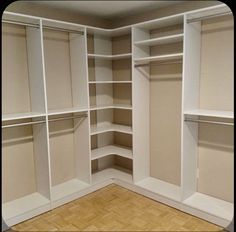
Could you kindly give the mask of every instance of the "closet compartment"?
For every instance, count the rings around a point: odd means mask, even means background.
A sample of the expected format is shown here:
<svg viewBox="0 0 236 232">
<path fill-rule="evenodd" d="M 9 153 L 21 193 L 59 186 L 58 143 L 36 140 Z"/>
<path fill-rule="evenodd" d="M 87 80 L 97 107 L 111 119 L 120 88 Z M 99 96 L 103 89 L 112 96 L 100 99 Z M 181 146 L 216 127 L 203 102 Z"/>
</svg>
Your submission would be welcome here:
<svg viewBox="0 0 236 232">
<path fill-rule="evenodd" d="M 3 198 L 2 211 L 4 220 L 9 226 L 17 223 L 20 221 L 28 219 L 35 215 L 42 213 L 50 209 L 50 194 L 49 167 L 47 135 L 45 117 L 38 117 L 34 119 L 21 119 L 4 122 L 2 126 L 2 168 L 3 182 L 2 184 L 3 190 L 2 194 Z"/>
<path fill-rule="evenodd" d="M 43 40 L 44 48 L 45 70 L 46 79 L 47 101 L 49 115 L 78 112 L 86 110 L 88 107 L 88 94 L 87 77 L 86 65 L 87 67 L 86 56 L 86 45 L 84 33 L 84 28 L 71 24 L 65 24 L 47 20 L 43 20 Z"/>
<path fill-rule="evenodd" d="M 39 20 L 16 16 L 4 16 L 2 22 L 2 88 L 2 103 L 3 121 L 24 118 L 28 118 L 40 116 L 45 114 L 45 105 L 44 84 L 42 64 L 42 58 L 41 37 L 40 24 Z"/>
<path fill-rule="evenodd" d="M 103 110 L 98 110 L 90 111 L 90 135 L 94 135 L 103 133 L 108 132 L 112 132 L 112 131 L 124 133 L 128 134 L 132 134 L 132 111 L 128 110 L 118 109 L 105 109 Z"/>
<path fill-rule="evenodd" d="M 185 21 L 185 30 L 186 38 L 184 51 L 186 56 L 183 87 L 183 126 L 182 131 L 183 135 L 182 182 L 183 186 L 182 193 L 183 202 L 187 205 L 219 218 L 220 218 L 226 226 L 230 223 L 233 217 L 233 163 L 234 159 L 233 144 L 233 127 L 234 123 L 233 104 L 233 17 L 230 13 L 230 8 L 217 8 L 218 16 L 211 12 L 200 12 L 196 14 L 187 15 Z"/>
<path fill-rule="evenodd" d="M 183 55 L 183 16 L 175 16 L 166 18 L 168 19 L 158 20 L 154 22 L 143 23 L 140 25 L 133 28 L 134 37 L 133 39 L 133 43 L 136 50 L 136 56 L 134 57 L 134 61 L 136 66 L 140 66 L 148 64 L 152 62 L 162 62 L 176 60 L 181 60 Z"/>
<path fill-rule="evenodd" d="M 110 108 L 112 107 L 117 108 L 131 109 L 132 107 L 132 85 L 129 83 L 110 83 L 102 84 L 98 83 L 100 84 L 90 84 L 89 86 L 90 100 L 90 109 L 95 110 L 95 109 Z"/>
<path fill-rule="evenodd" d="M 125 165 L 129 165 L 127 167 L 129 167 L 132 163 L 132 135 L 118 132 L 106 132 L 101 134 L 93 135 L 91 138 L 91 160 L 94 161 L 93 164 L 96 162 L 93 160 L 99 160 L 97 161 L 98 163 L 97 170 L 100 171 L 109 167 L 116 169 L 117 169 L 114 165 L 118 164 L 118 167 L 121 162 L 121 167 L 128 169 L 131 169 L 126 167 Z M 101 175 L 105 177 L 103 178 L 112 178 L 112 176 L 104 176 L 106 174 L 98 174 L 99 177 Z M 119 159 L 117 158 L 115 158 L 115 160 L 113 155 L 116 155 L 122 158 Z M 112 171 L 105 171 L 101 172 L 109 174 Z M 94 179 L 98 178 L 96 174 L 95 177 L 91 177 L 94 183 Z M 123 170 L 121 168 L 120 171 L 116 171 L 115 173 L 119 173 Z M 122 164 L 122 160 L 124 160 L 123 167 Z M 125 174 L 127 171 L 124 169 Z M 126 163 L 125 160 L 129 160 Z M 129 182 L 129 179 L 125 180 Z"/>
<path fill-rule="evenodd" d="M 77 198 L 80 191 L 88 187 L 90 183 L 90 159 L 89 155 L 90 151 L 89 144 L 89 133 L 87 111 L 82 113 L 58 115 L 49 117 L 49 132 L 51 173 L 52 197 L 53 205 L 56 206 Z"/>
<path fill-rule="evenodd" d="M 92 31 L 88 29 L 87 42 L 88 58 L 89 81 L 92 83 L 110 83 L 123 82 L 121 83 L 131 82 L 132 77 L 131 70 L 131 35 L 130 29 L 122 30 L 116 33 L 109 33 L 105 30 L 97 31 Z"/>
</svg>

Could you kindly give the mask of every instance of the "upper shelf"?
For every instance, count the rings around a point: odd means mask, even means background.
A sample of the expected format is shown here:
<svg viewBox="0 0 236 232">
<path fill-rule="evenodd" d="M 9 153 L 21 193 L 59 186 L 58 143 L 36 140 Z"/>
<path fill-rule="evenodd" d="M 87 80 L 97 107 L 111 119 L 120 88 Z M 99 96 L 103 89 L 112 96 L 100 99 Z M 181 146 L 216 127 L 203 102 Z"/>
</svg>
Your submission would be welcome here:
<svg viewBox="0 0 236 232">
<path fill-rule="evenodd" d="M 212 110 L 198 109 L 194 109 L 196 110 L 192 110 L 186 111 L 184 113 L 185 115 L 198 116 L 215 117 L 222 118 L 233 119 L 234 117 L 234 112 L 232 111 L 222 111 Z"/>
<path fill-rule="evenodd" d="M 91 59 L 98 59 L 113 60 L 117 60 L 122 59 L 131 58 L 131 53 L 128 53 L 124 54 L 111 55 L 99 54 L 88 54 L 88 58 Z"/>
<path fill-rule="evenodd" d="M 98 105 L 92 106 L 91 105 L 90 110 L 95 110 L 110 109 L 123 109 L 132 110 L 132 106 L 127 104 L 114 104 L 112 105 L 104 105 L 96 106 Z"/>
<path fill-rule="evenodd" d="M 177 35 L 164 36 L 159 38 L 155 38 L 143 40 L 141 41 L 135 42 L 135 45 L 152 46 L 157 45 L 161 45 L 166 44 L 179 42 L 183 41 L 183 34 L 175 34 Z"/>
<path fill-rule="evenodd" d="M 21 119 L 27 119 L 32 118 L 45 116 L 45 113 L 35 112 L 26 112 L 24 113 L 19 113 L 7 114 L 3 114 L 2 117 L 2 121 L 16 120 Z"/>
<path fill-rule="evenodd" d="M 48 110 L 48 115 L 52 116 L 53 115 L 57 115 L 69 113 L 76 113 L 88 111 L 89 110 L 85 107 L 75 107 L 73 108 L 69 108 L 54 110 Z"/>
<path fill-rule="evenodd" d="M 147 64 L 151 62 L 158 61 L 162 61 L 175 60 L 182 59 L 183 55 L 183 53 L 178 53 L 174 54 L 163 55 L 155 56 L 151 56 L 147 57 L 139 58 L 134 59 L 135 64 Z"/>
</svg>

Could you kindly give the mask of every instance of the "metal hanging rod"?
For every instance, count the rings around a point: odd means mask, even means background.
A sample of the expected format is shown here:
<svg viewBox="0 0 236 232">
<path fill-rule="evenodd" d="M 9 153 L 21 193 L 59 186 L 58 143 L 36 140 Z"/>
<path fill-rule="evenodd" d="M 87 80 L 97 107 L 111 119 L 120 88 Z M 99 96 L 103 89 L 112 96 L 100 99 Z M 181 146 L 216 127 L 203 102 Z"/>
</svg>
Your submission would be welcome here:
<svg viewBox="0 0 236 232">
<path fill-rule="evenodd" d="M 211 15 L 198 17 L 197 18 L 187 19 L 187 23 L 196 22 L 202 20 L 213 18 L 222 16 L 232 14 L 231 12 L 225 12 L 223 13 L 219 13 Z"/>
<path fill-rule="evenodd" d="M 78 118 L 88 117 L 87 116 L 87 114 L 82 114 L 84 115 L 80 115 L 69 117 L 61 117 L 53 119 L 49 119 L 48 122 L 52 122 L 56 121 L 67 120 Z"/>
<path fill-rule="evenodd" d="M 184 121 L 194 122 L 207 123 L 212 124 L 227 125 L 232 126 L 235 124 L 232 122 L 226 122 L 212 121 L 207 120 L 195 119 L 186 118 Z"/>
<path fill-rule="evenodd" d="M 168 65 L 169 64 L 179 64 L 180 63 L 181 65 L 182 61 L 183 60 L 178 60 L 180 61 L 171 61 L 167 62 L 169 61 L 165 62 L 152 63 L 138 64 L 133 65 L 136 67 L 153 66 Z"/>
<path fill-rule="evenodd" d="M 47 29 L 56 31 L 60 31 L 72 33 L 84 35 L 84 32 L 82 31 L 80 31 L 68 29 L 61 28 L 49 26 L 43 26 L 43 29 Z M 26 23 L 18 21 L 10 20 L 2 20 L 3 23 L 5 23 L 19 25 L 27 26 L 31 27 L 38 28 L 41 27 L 37 24 L 30 23 Z"/>
<path fill-rule="evenodd" d="M 8 128 L 20 126 L 32 125 L 37 124 L 41 124 L 47 122 L 45 121 L 34 121 L 30 122 L 20 123 L 15 124 L 3 125 L 2 128 Z"/>
</svg>

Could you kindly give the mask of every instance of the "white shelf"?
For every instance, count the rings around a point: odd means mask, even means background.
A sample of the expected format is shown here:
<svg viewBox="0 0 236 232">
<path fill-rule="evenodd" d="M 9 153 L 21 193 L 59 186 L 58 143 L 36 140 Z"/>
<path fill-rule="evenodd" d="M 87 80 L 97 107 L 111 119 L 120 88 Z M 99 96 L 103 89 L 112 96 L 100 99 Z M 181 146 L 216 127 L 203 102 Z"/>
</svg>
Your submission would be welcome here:
<svg viewBox="0 0 236 232">
<path fill-rule="evenodd" d="M 100 148 L 94 149 L 91 152 L 91 160 L 93 160 L 104 157 L 110 155 L 118 155 L 127 158 L 132 159 L 132 149 L 130 148 L 125 147 L 121 146 L 113 145 L 109 145 Z"/>
<path fill-rule="evenodd" d="M 63 198 L 64 197 L 65 197 L 80 191 L 90 186 L 90 185 L 81 181 L 77 179 L 73 179 L 66 182 L 52 187 L 52 191 L 51 192 L 52 196 L 52 200 L 55 201 Z"/>
<path fill-rule="evenodd" d="M 111 55 L 97 54 L 88 54 L 88 58 L 93 59 L 100 59 L 111 60 L 115 60 L 122 59 L 131 58 L 131 53 L 128 53 L 124 54 Z"/>
<path fill-rule="evenodd" d="M 154 56 L 139 58 L 134 59 L 135 64 L 147 64 L 151 62 L 158 61 L 162 61 L 175 60 L 182 59 L 183 55 L 183 53 L 177 53 L 175 54 L 170 54 L 166 55 Z"/>
<path fill-rule="evenodd" d="M 2 115 L 2 121 L 14 120 L 21 119 L 25 119 L 39 117 L 45 116 L 45 113 L 35 112 L 28 112 L 24 113 L 20 113 L 8 114 Z"/>
<path fill-rule="evenodd" d="M 230 221 L 232 220 L 234 211 L 234 207 L 232 203 L 221 200 L 204 194 L 196 192 L 197 193 L 195 193 L 184 201 L 185 204 L 203 211 L 210 214 L 223 218 Z"/>
<path fill-rule="evenodd" d="M 40 194 L 36 192 L 36 193 L 31 194 L 21 198 L 3 204 L 2 207 L 3 216 L 5 220 L 13 218 L 36 209 L 37 209 L 50 203 L 49 199 L 46 198 Z"/>
<path fill-rule="evenodd" d="M 48 114 L 49 116 L 56 115 L 71 113 L 75 113 L 84 112 L 88 111 L 88 109 L 84 107 L 76 107 L 78 108 L 74 107 L 76 108 L 70 108 L 54 110 L 48 110 Z"/>
<path fill-rule="evenodd" d="M 141 187 L 152 192 L 163 196 L 176 201 L 180 201 L 181 194 L 181 190 L 180 186 L 176 186 L 176 185 L 159 180 L 155 178 L 149 177 L 143 180 L 136 183 L 136 185 Z"/>
<path fill-rule="evenodd" d="M 132 176 L 131 171 L 127 170 L 123 168 L 121 168 L 117 166 L 113 166 L 110 168 L 108 168 L 97 172 L 92 174 L 92 184 L 97 184 L 105 181 L 111 178 L 117 178 L 115 179 L 126 181 L 124 182 L 132 183 Z"/>
<path fill-rule="evenodd" d="M 132 83 L 132 81 L 89 81 L 89 84 L 112 84 L 127 83 Z"/>
<path fill-rule="evenodd" d="M 136 42 L 135 45 L 152 46 L 156 45 L 160 45 L 174 43 L 183 41 L 183 34 L 175 34 L 177 35 L 166 36 L 158 38 L 154 38 L 140 41 Z"/>
<path fill-rule="evenodd" d="M 131 105 L 123 104 L 115 104 L 111 105 L 97 106 L 92 106 L 91 105 L 90 110 L 95 110 L 110 109 L 123 109 L 132 110 L 132 106 Z"/>
<path fill-rule="evenodd" d="M 222 118 L 233 119 L 234 117 L 234 112 L 232 111 L 222 111 L 212 110 L 198 109 L 194 109 L 196 110 L 192 110 L 186 111 L 184 113 L 185 115 L 198 116 L 216 117 Z"/>
<path fill-rule="evenodd" d="M 101 133 L 108 132 L 112 132 L 112 131 L 124 133 L 128 134 L 132 134 L 132 127 L 130 126 L 121 125 L 117 124 L 111 124 L 107 125 L 95 126 L 91 125 L 91 130 L 90 135 L 100 134 Z"/>
</svg>

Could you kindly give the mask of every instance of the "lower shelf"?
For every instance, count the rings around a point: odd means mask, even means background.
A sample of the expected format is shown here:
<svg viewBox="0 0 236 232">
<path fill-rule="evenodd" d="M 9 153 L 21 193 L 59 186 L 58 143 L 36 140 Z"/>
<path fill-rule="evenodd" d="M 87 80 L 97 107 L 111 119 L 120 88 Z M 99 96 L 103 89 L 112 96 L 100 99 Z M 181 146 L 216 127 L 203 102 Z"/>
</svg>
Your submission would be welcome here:
<svg viewBox="0 0 236 232">
<path fill-rule="evenodd" d="M 152 177 L 149 177 L 145 179 L 136 183 L 136 185 L 152 192 L 163 196 L 176 201 L 180 201 L 181 197 L 181 190 L 180 186 L 176 186 L 176 185 L 165 182 Z"/>
<path fill-rule="evenodd" d="M 211 196 L 196 192 L 197 193 L 195 193 L 184 201 L 184 204 L 200 210 L 205 212 L 230 221 L 232 220 L 234 211 L 234 207 L 233 203 L 228 202 L 212 197 Z"/>
<path fill-rule="evenodd" d="M 90 186 L 90 185 L 77 179 L 74 179 L 70 180 L 61 184 L 52 187 L 51 195 L 52 193 L 52 201 L 55 201 L 63 198 L 64 197 L 68 196 L 84 189 Z"/>
<path fill-rule="evenodd" d="M 41 193 L 36 192 L 36 193 L 31 194 L 21 198 L 14 200 L 10 202 L 4 203 L 2 206 L 3 218 L 6 220 L 13 218 L 18 216 L 36 209 L 44 206 L 50 203 L 49 199 L 48 199 L 40 194 Z"/>
<path fill-rule="evenodd" d="M 126 182 L 131 183 L 133 182 L 132 177 L 132 175 L 131 171 L 128 170 L 117 166 L 112 166 L 111 168 L 103 169 L 105 170 L 97 171 L 97 172 L 92 174 L 92 184 L 97 184 L 105 181 L 111 178 L 114 178 L 125 181 Z"/>
</svg>

